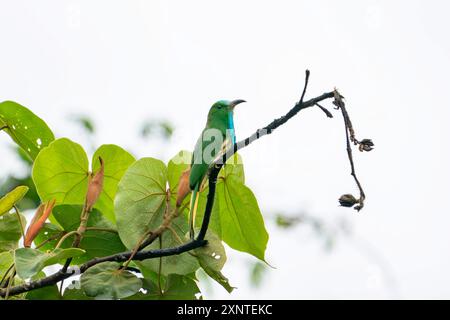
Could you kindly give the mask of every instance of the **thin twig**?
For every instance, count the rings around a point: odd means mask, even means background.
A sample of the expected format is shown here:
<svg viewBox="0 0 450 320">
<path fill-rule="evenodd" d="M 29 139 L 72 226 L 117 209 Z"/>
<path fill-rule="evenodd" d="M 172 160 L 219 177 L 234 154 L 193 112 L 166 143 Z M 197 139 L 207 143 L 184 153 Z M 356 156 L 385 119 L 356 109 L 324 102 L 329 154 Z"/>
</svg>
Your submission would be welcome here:
<svg viewBox="0 0 450 320">
<path fill-rule="evenodd" d="M 141 249 L 142 244 L 148 236 L 152 234 L 151 230 L 144 233 L 144 234 L 139 240 L 136 245 L 127 261 L 125 263 L 121 268 L 122 270 L 126 270 L 127 269 L 129 264 L 132 260 L 133 258 L 139 250 L 140 247 Z"/>
<path fill-rule="evenodd" d="M 352 142 L 356 145 L 360 143 L 356 138 L 352 123 L 349 116 L 344 103 L 340 94 L 336 90 L 334 91 L 335 97 L 334 103 L 339 110 L 340 108 L 344 121 L 345 130 L 346 136 L 346 149 L 351 168 L 351 174 L 353 177 L 359 190 L 360 196 L 358 203 L 360 203 L 353 208 L 359 212 L 364 206 L 364 201 L 366 197 L 364 191 L 360 182 L 357 177 L 352 153 L 351 142 Z"/>
<path fill-rule="evenodd" d="M 55 247 L 55 249 L 59 248 L 63 243 L 66 239 L 73 235 L 78 235 L 78 233 L 75 229 L 74 231 L 71 231 L 67 233 L 60 239 Z"/>
<path fill-rule="evenodd" d="M 6 290 L 5 300 L 9 300 L 8 299 L 10 295 L 10 291 L 12 286 L 12 284 L 14 281 L 15 273 L 15 269 L 13 269 L 13 273 L 8 280 L 8 284 Z"/>
<path fill-rule="evenodd" d="M 329 111 L 324 107 L 318 103 L 316 103 L 316 107 L 317 106 L 325 113 L 328 118 L 333 118 L 333 116 L 330 111 Z"/>
<path fill-rule="evenodd" d="M 298 103 L 299 104 L 301 105 L 303 103 L 306 92 L 308 86 L 310 74 L 310 72 L 311 71 L 307 70 L 305 72 L 305 81 L 303 91 L 300 99 Z"/>
<path fill-rule="evenodd" d="M 35 249 L 39 249 L 40 248 L 49 242 L 50 242 L 54 240 L 59 239 L 66 234 L 66 231 L 61 231 L 61 232 L 45 240 L 35 247 Z"/>
</svg>

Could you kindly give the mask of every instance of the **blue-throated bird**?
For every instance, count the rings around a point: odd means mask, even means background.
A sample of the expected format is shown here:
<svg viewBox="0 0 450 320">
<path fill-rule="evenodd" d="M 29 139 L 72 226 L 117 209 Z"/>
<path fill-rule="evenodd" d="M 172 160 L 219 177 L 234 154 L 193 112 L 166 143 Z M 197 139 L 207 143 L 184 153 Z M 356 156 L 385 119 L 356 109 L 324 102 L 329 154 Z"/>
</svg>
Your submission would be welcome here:
<svg viewBox="0 0 450 320">
<path fill-rule="evenodd" d="M 240 99 L 231 101 L 221 100 L 213 104 L 209 111 L 206 124 L 195 146 L 194 152 L 192 157 L 189 178 L 189 187 L 192 193 L 189 216 L 189 223 L 190 237 L 194 238 L 194 230 L 195 220 L 199 197 L 199 193 L 202 189 L 202 185 L 207 181 L 207 176 L 208 170 L 211 164 L 224 154 L 226 150 L 236 142 L 234 123 L 233 116 L 235 106 L 246 101 Z"/>
</svg>

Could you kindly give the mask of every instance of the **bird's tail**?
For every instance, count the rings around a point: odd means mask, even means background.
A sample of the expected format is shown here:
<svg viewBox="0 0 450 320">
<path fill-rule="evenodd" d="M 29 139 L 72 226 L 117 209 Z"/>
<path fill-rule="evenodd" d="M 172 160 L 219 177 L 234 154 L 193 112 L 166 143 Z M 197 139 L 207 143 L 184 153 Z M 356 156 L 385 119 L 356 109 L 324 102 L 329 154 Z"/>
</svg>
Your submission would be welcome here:
<svg viewBox="0 0 450 320">
<path fill-rule="evenodd" d="M 189 218 L 189 226 L 190 238 L 193 239 L 195 235 L 194 226 L 195 228 L 195 220 L 198 204 L 200 192 L 199 194 L 199 183 L 197 183 L 192 193 L 190 205 Z"/>
</svg>

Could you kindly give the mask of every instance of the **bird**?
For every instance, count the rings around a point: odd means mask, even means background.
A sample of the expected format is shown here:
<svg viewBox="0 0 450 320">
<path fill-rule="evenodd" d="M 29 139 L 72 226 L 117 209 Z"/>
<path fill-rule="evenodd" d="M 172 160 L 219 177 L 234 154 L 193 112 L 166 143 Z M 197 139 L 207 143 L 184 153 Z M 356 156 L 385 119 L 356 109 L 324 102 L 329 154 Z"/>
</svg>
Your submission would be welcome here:
<svg viewBox="0 0 450 320">
<path fill-rule="evenodd" d="M 212 105 L 208 113 L 206 125 L 196 143 L 192 157 L 189 176 L 189 187 L 192 193 L 190 205 L 189 218 L 189 228 L 190 238 L 193 239 L 195 234 L 194 230 L 196 213 L 198 208 L 199 194 L 207 180 L 207 175 L 209 167 L 213 163 L 228 150 L 229 147 L 236 143 L 236 139 L 234 123 L 234 109 L 237 105 L 247 101 L 240 99 L 230 101 L 228 100 L 219 100 Z"/>
</svg>

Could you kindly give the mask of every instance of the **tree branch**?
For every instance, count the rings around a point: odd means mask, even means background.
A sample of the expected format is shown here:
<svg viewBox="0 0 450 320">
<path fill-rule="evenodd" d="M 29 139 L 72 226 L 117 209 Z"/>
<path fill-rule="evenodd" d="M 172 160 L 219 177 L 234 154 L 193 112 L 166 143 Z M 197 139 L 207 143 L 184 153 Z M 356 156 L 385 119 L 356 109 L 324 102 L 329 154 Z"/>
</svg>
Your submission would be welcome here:
<svg viewBox="0 0 450 320">
<path fill-rule="evenodd" d="M 303 90 L 300 100 L 283 116 L 274 120 L 263 128 L 258 130 L 250 136 L 236 143 L 215 163 L 210 166 L 209 173 L 209 191 L 201 228 L 197 238 L 181 245 L 176 247 L 152 250 L 132 251 L 123 252 L 108 256 L 93 259 L 80 266 L 79 270 L 82 274 L 91 267 L 100 263 L 112 261 L 117 262 L 124 262 L 129 259 L 142 261 L 143 260 L 175 255 L 178 255 L 203 246 L 207 244 L 205 237 L 208 228 L 215 197 L 217 178 L 220 170 L 229 158 L 234 155 L 237 151 L 246 147 L 256 140 L 266 135 L 271 134 L 274 130 L 283 125 L 300 111 L 310 107 L 317 106 L 328 115 L 325 108 L 317 104 L 325 99 L 335 98 L 336 91 L 327 92 L 319 96 L 306 101 L 304 99 L 307 88 L 310 72 L 306 70 L 305 84 Z M 9 289 L 8 293 L 6 289 L 0 289 L 0 297 L 4 297 L 6 294 L 15 295 L 36 289 L 55 284 L 74 275 L 74 271 L 70 269 L 66 270 L 64 268 L 59 271 L 42 279 L 16 286 Z"/>
</svg>

